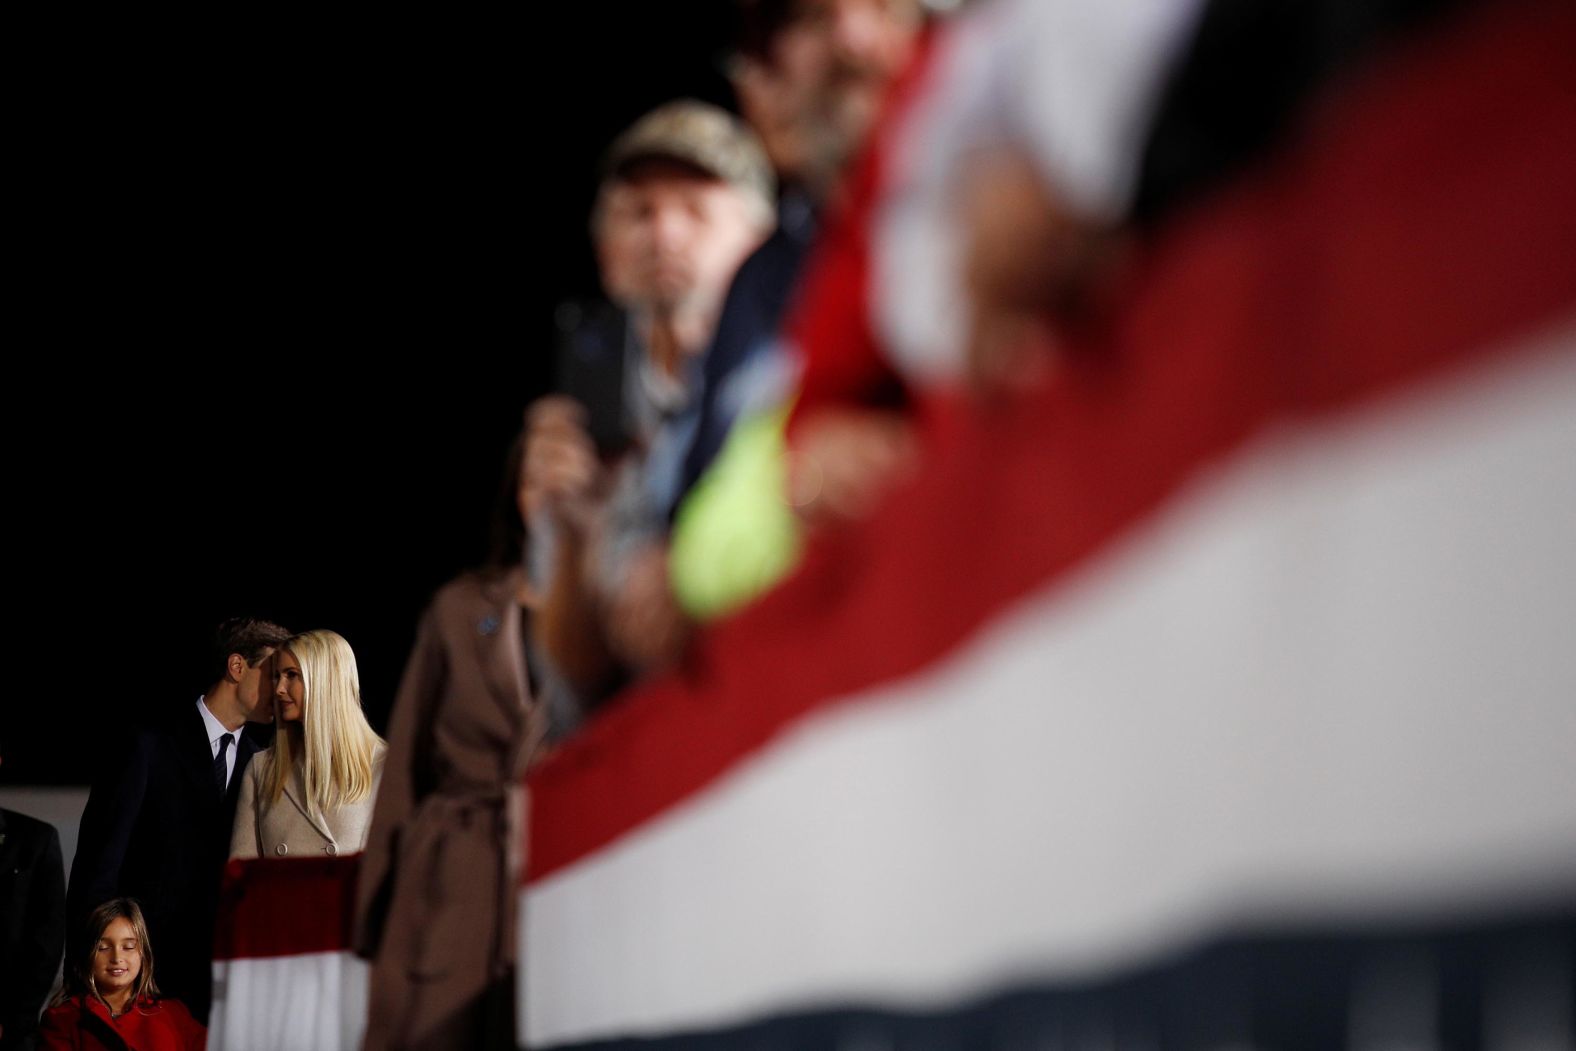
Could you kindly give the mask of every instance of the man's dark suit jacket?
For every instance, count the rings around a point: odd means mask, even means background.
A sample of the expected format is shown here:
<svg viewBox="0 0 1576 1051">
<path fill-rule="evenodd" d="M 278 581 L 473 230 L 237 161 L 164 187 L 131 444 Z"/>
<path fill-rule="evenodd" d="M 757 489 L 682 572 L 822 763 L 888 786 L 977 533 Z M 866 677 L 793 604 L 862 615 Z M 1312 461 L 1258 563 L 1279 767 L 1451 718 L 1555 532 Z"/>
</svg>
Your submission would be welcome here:
<svg viewBox="0 0 1576 1051">
<path fill-rule="evenodd" d="M 53 825 L 12 811 L 0 809 L 0 1028 L 0 1050 L 30 1048 L 39 1013 L 52 986 L 62 955 L 65 926 L 65 885 L 59 837 Z"/>
<path fill-rule="evenodd" d="M 238 738 L 235 767 L 226 792 L 220 793 L 213 776 L 213 760 L 204 721 L 192 702 L 165 724 L 136 731 L 129 740 L 112 742 L 83 814 L 68 895 L 69 913 L 75 926 L 95 906 L 118 895 L 136 898 L 144 911 L 156 964 L 155 978 L 163 994 L 181 999 L 199 1021 L 206 1024 L 210 1006 L 213 932 L 219 885 L 228 853 L 236 804 L 246 766 L 259 747 L 246 733 Z"/>
</svg>

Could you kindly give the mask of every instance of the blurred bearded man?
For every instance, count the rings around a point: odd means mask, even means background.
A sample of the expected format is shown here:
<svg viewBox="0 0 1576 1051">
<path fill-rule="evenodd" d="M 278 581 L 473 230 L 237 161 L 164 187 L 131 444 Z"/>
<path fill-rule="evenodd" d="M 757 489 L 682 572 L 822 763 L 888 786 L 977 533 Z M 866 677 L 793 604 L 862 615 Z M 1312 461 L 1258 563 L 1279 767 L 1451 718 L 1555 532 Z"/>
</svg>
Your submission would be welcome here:
<svg viewBox="0 0 1576 1051">
<path fill-rule="evenodd" d="M 616 683 L 619 671 L 603 645 L 602 595 L 626 573 L 623 554 L 666 527 L 666 502 L 653 495 L 673 488 L 692 429 L 701 355 L 712 339 L 725 294 L 739 265 L 771 231 L 776 220 L 774 175 L 762 144 L 743 122 L 714 106 L 686 99 L 657 108 L 617 137 L 607 151 L 591 226 L 602 283 L 612 307 L 560 309 L 559 395 L 538 401 L 528 412 L 524 482 L 530 537 L 527 559 L 533 588 L 546 598 L 539 625 L 550 697 L 599 697 Z M 598 581 L 586 578 L 584 551 L 592 530 L 610 539 Z M 559 729 L 567 729 L 579 707 L 577 700 L 553 704 Z"/>
<path fill-rule="evenodd" d="M 912 56 L 924 13 L 917 0 L 741 0 L 741 30 L 732 76 L 742 112 L 760 134 L 782 179 L 818 201 L 822 201 L 870 130 L 888 86 Z"/>
<path fill-rule="evenodd" d="M 775 221 L 775 181 L 760 142 L 739 120 L 716 107 L 686 99 L 661 106 L 624 131 L 608 149 L 590 225 L 602 284 L 613 309 L 570 304 L 560 310 L 559 389 L 579 405 L 562 411 L 580 419 L 603 460 L 612 460 L 633 446 L 647 446 L 664 419 L 685 406 L 693 362 L 711 338 L 724 295 L 741 261 L 763 240 Z"/>
</svg>

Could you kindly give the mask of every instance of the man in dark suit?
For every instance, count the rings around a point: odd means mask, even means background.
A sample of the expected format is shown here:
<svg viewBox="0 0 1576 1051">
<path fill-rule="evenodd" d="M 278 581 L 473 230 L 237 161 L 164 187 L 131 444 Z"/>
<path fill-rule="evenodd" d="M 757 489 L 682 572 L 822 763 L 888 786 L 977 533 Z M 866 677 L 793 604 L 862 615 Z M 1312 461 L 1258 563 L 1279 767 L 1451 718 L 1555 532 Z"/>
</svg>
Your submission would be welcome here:
<svg viewBox="0 0 1576 1051">
<path fill-rule="evenodd" d="M 27 1051 L 33 1047 L 39 1013 L 52 986 L 61 960 L 65 928 L 65 885 L 59 836 L 52 825 L 10 810 L 0 809 L 0 1051 Z"/>
<path fill-rule="evenodd" d="M 128 741 L 112 743 L 102 774 L 95 780 L 82 820 L 68 895 L 69 912 L 75 925 L 97 904 L 116 896 L 130 896 L 141 903 L 157 964 L 156 979 L 163 993 L 181 999 L 199 1021 L 206 1022 L 210 1006 L 212 942 L 218 892 L 244 769 L 259 745 L 242 731 L 248 722 L 267 722 L 272 716 L 271 654 L 289 635 L 282 627 L 260 620 L 237 617 L 218 626 L 214 652 L 216 681 L 204 695 L 164 724 L 138 730 Z"/>
</svg>

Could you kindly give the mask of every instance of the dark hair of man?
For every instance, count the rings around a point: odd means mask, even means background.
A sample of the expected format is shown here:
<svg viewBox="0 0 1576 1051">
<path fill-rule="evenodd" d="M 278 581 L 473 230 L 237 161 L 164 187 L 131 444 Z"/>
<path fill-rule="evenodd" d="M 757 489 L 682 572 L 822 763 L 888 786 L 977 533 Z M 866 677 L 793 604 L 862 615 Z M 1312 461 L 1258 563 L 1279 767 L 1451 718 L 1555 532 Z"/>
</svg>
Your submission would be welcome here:
<svg viewBox="0 0 1576 1051">
<path fill-rule="evenodd" d="M 290 638 L 291 633 L 274 623 L 252 617 L 238 617 L 225 620 L 215 629 L 213 651 L 213 682 L 223 679 L 227 672 L 229 654 L 239 654 L 253 667 L 271 651 Z"/>
<path fill-rule="evenodd" d="M 742 55 L 770 64 L 773 38 L 797 16 L 800 0 L 739 0 L 736 45 L 736 50 Z"/>
</svg>

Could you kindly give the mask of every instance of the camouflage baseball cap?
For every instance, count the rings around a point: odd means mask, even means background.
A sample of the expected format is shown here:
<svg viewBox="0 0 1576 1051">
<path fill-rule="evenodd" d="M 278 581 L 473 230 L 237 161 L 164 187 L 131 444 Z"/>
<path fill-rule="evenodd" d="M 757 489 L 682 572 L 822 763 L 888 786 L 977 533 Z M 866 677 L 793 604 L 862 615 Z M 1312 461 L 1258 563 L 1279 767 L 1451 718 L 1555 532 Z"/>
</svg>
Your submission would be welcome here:
<svg viewBox="0 0 1576 1051">
<path fill-rule="evenodd" d="M 717 106 L 691 99 L 669 102 L 646 114 L 615 139 L 606 152 L 602 165 L 602 178 L 616 177 L 637 161 L 656 158 L 668 158 L 690 164 L 760 198 L 769 208 L 775 205 L 775 178 L 767 157 L 756 135 L 738 118 Z"/>
</svg>

